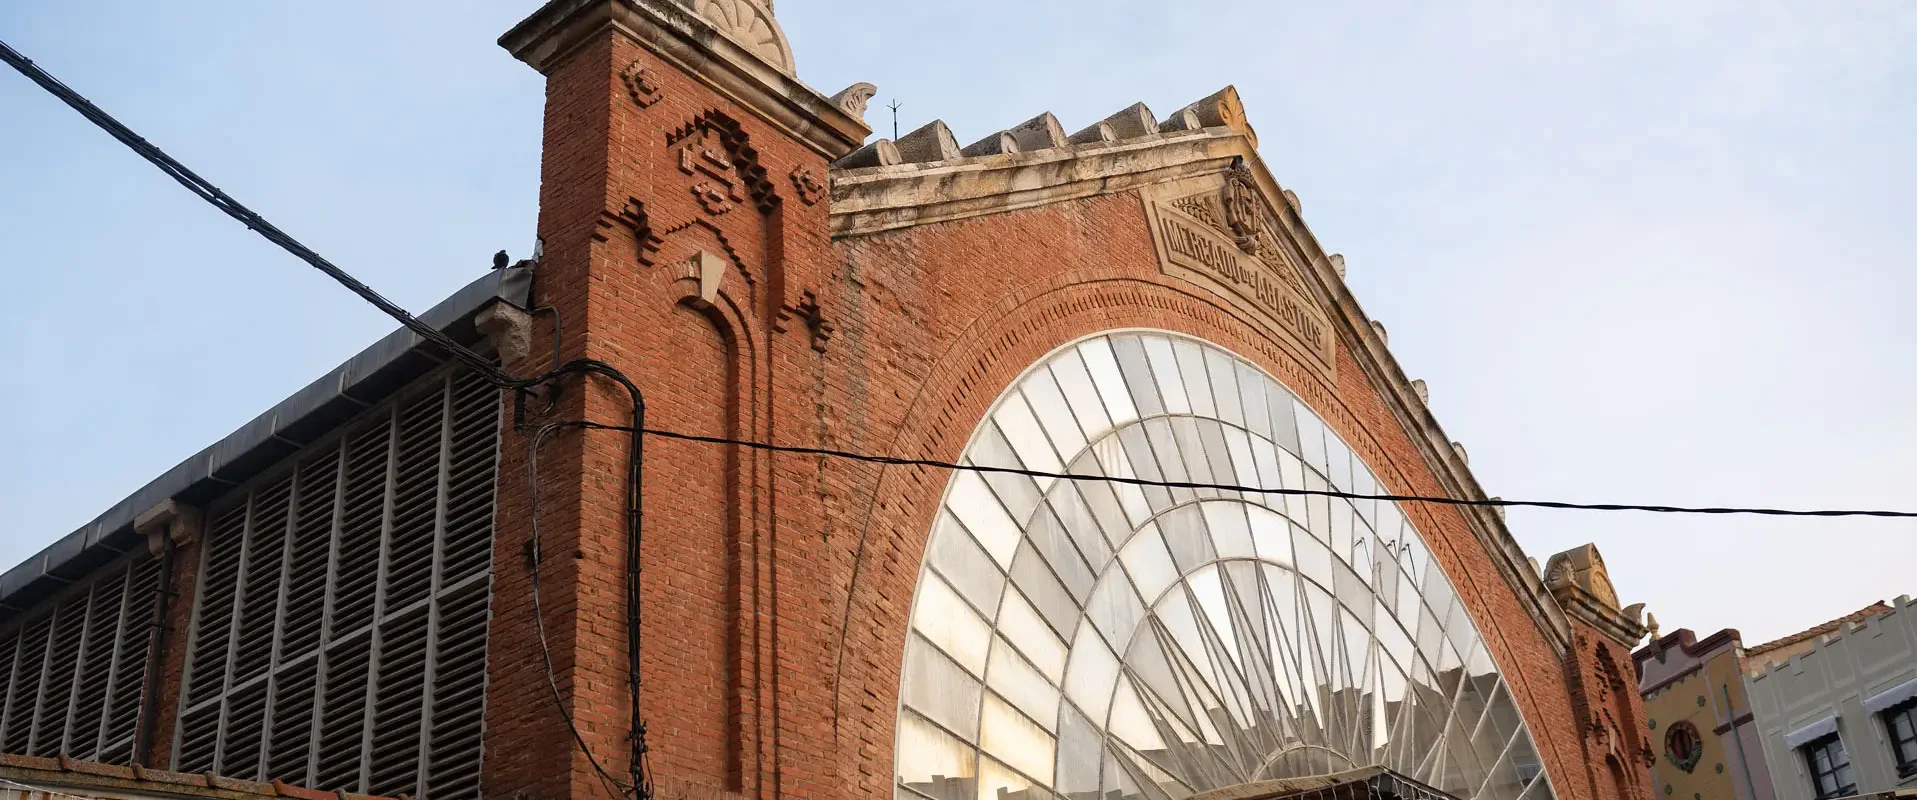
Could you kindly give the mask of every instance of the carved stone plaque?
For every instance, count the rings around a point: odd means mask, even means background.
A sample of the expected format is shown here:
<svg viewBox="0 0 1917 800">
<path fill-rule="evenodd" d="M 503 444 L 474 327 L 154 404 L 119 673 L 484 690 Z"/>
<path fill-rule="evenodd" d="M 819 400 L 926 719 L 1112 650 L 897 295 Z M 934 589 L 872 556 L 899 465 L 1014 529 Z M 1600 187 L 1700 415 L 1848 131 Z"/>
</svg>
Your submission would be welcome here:
<svg viewBox="0 0 1917 800">
<path fill-rule="evenodd" d="M 1143 192 L 1147 216 L 1162 272 L 1210 290 L 1271 331 L 1276 339 L 1298 353 L 1305 362 L 1332 377 L 1335 363 L 1334 336 L 1329 320 L 1303 284 L 1300 272 L 1278 251 L 1275 227 L 1258 199 L 1257 226 L 1246 224 L 1246 187 L 1221 175 L 1154 187 Z"/>
</svg>

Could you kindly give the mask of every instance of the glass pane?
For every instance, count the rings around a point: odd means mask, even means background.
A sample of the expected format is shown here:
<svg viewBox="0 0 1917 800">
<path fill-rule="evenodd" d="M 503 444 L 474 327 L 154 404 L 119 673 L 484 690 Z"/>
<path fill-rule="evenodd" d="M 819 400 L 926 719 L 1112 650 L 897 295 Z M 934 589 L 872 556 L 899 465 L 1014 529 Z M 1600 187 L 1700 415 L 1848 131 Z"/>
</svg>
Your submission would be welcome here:
<svg viewBox="0 0 1917 800">
<path fill-rule="evenodd" d="M 1120 554 L 1120 561 L 1131 576 L 1144 602 L 1153 603 L 1162 592 L 1176 581 L 1179 573 L 1173 562 L 1157 527 L 1153 525 L 1143 530 L 1128 543 Z"/>
<path fill-rule="evenodd" d="M 1269 384 L 1266 399 L 1273 432 L 1273 440 L 1279 447 L 1295 456 L 1299 455 L 1302 450 L 1296 415 L 1296 402 L 1290 392 L 1278 386 Z"/>
<path fill-rule="evenodd" d="M 1157 522 L 1180 572 L 1187 572 L 1217 557 L 1198 505 L 1186 505 L 1162 515 Z"/>
<path fill-rule="evenodd" d="M 1100 782 L 1100 760 L 1103 749 L 1103 737 L 1100 729 L 1067 704 L 1060 713 L 1055 792 L 1068 797 L 1090 797 L 1098 791 Z"/>
<path fill-rule="evenodd" d="M 1123 570 L 1114 569 L 1105 573 L 1092 593 L 1085 612 L 1095 627 L 1115 649 L 1122 652 L 1128 646 L 1144 610 L 1141 602 Z"/>
<path fill-rule="evenodd" d="M 1250 436 L 1244 431 L 1236 428 L 1218 426 L 1232 470 L 1232 482 L 1242 486 L 1265 489 L 1268 485 L 1259 474 L 1257 460 L 1253 453 Z M 1253 493 L 1247 493 L 1245 499 L 1252 502 L 1264 502 L 1263 496 Z"/>
<path fill-rule="evenodd" d="M 929 564 L 951 583 L 965 599 L 983 614 L 989 614 L 996 610 L 1004 583 L 1004 576 L 999 567 L 947 510 L 940 514 L 940 520 L 932 535 L 927 558 Z"/>
<path fill-rule="evenodd" d="M 1246 514 L 1246 505 L 1234 502 L 1208 502 L 1200 505 L 1206 525 L 1210 532 L 1216 552 L 1220 558 L 1244 557 L 1249 558 L 1256 555 Z"/>
<path fill-rule="evenodd" d="M 1060 697 L 1058 689 L 1052 684 L 1001 638 L 996 641 L 991 656 L 986 683 L 999 697 L 1048 729 L 1056 724 Z"/>
<path fill-rule="evenodd" d="M 938 800 L 970 800 L 977 773 L 975 752 L 971 745 L 959 741 L 927 721 L 908 711 L 901 714 L 896 748 L 897 778 L 900 784 Z"/>
<path fill-rule="evenodd" d="M 1270 418 L 1266 401 L 1266 387 L 1270 382 L 1252 366 L 1242 361 L 1237 361 L 1235 365 L 1241 396 L 1241 404 L 1246 420 L 1246 426 L 1254 433 L 1267 438 L 1271 437 Z"/>
<path fill-rule="evenodd" d="M 1209 443 L 1202 439 L 1196 421 L 1188 417 L 1180 417 L 1169 420 L 1168 428 L 1188 481 L 1201 484 L 1231 483 L 1231 474 L 1228 463 L 1222 463 L 1223 473 L 1215 472 L 1208 450 Z M 1216 498 L 1222 496 L 1219 489 L 1196 489 L 1195 496 L 1202 498 Z M 1220 457 L 1224 456 L 1222 438 L 1217 445 L 1217 451 Z M 1226 496 L 1235 498 L 1236 494 L 1232 493 Z"/>
<path fill-rule="evenodd" d="M 1085 440 L 1089 442 L 1100 438 L 1114 427 L 1090 373 L 1077 350 L 1063 352 L 1050 363 L 1050 371 L 1070 407 Z"/>
<path fill-rule="evenodd" d="M 907 643 L 902 688 L 902 700 L 907 707 L 917 711 L 966 740 L 975 740 L 977 736 L 980 698 L 980 683 L 924 640 L 916 636 L 910 636 Z"/>
<path fill-rule="evenodd" d="M 1055 634 L 1019 591 L 1011 590 L 1005 592 L 997 620 L 997 630 L 1032 663 L 1054 683 L 1062 681 L 1067 654 L 1064 641 Z"/>
<path fill-rule="evenodd" d="M 1095 576 L 1079 552 L 1070 535 L 1048 507 L 1043 506 L 1038 509 L 1026 531 L 1027 538 L 1079 603 L 1090 593 Z"/>
<path fill-rule="evenodd" d="M 1119 661 L 1089 626 L 1082 626 L 1073 644 L 1065 680 L 1066 695 L 1090 716 L 1101 718 L 1106 717 L 1119 668 Z"/>
<path fill-rule="evenodd" d="M 1207 349 L 1205 353 L 1207 371 L 1218 408 L 1218 420 L 1241 427 L 1246 426 L 1241 397 L 1236 384 L 1237 373 L 1233 358 L 1216 349 Z"/>
<path fill-rule="evenodd" d="M 1289 524 L 1280 516 L 1264 508 L 1258 507 L 1248 507 L 1247 512 L 1254 548 L 1260 558 L 1284 565 L 1293 565 L 1292 549 Z"/>
<path fill-rule="evenodd" d="M 1139 419 L 1138 411 L 1133 404 L 1109 342 L 1102 337 L 1082 343 L 1077 347 L 1100 397 L 1104 409 L 1114 426 L 1120 426 Z M 1088 432 L 1088 438 L 1096 438 L 1094 434 Z"/>
<path fill-rule="evenodd" d="M 1327 474 L 1328 468 L 1325 450 L 1326 431 L 1322 423 L 1310 409 L 1301 402 L 1295 402 L 1294 407 L 1298 425 L 1300 445 L 1299 455 L 1308 466 L 1321 475 Z"/>
<path fill-rule="evenodd" d="M 1032 779 L 989 757 L 981 755 L 980 760 L 980 774 L 978 790 L 978 800 L 1007 800 L 1012 797 L 1030 797 L 1044 800 L 1047 796 L 1042 784 L 1035 786 Z M 1051 764 L 1046 764 L 1042 782 L 1050 782 Z M 1053 747 L 1046 746 L 1043 754 L 1048 758 L 1053 757 Z M 1029 761 L 1031 757 L 1028 753 L 1023 760 Z"/>
<path fill-rule="evenodd" d="M 1068 638 L 1073 634 L 1082 611 L 1076 600 L 1058 580 L 1038 555 L 1030 540 L 1021 546 L 1010 573 L 1012 581 L 1061 637 Z"/>
<path fill-rule="evenodd" d="M 1019 474 L 988 472 L 982 476 L 1014 520 L 1021 524 L 1027 520 L 1043 494 L 1033 479 Z M 986 423 L 981 426 L 975 439 L 967 452 L 972 463 L 985 466 L 1015 469 L 1022 468 L 1022 463 L 995 424 Z"/>
<path fill-rule="evenodd" d="M 1052 492 L 1048 502 L 1068 536 L 1094 571 L 1102 570 L 1113 555 L 1104 527 L 1107 523 L 1120 528 L 1119 539 L 1129 538 L 1129 528 L 1125 526 L 1115 500 L 1103 487 L 1097 487 L 1104 498 L 1104 508 L 1095 510 L 1085 499 L 1087 486 L 1081 484 L 1059 487 Z"/>
<path fill-rule="evenodd" d="M 1111 337 L 1111 346 L 1130 395 L 1140 415 L 1147 418 L 1164 414 L 1166 410 L 1160 396 L 1139 338 L 1135 336 L 1122 335 Z"/>
<path fill-rule="evenodd" d="M 1201 348 L 1190 340 L 1179 339 L 1172 342 L 1178 361 L 1179 367 L 1194 414 L 1204 417 L 1217 418 L 1217 403 L 1213 396 Z"/>
<path fill-rule="evenodd" d="M 915 604 L 912 627 L 973 674 L 982 674 L 989 649 L 990 629 L 984 620 L 970 610 L 960 598 L 943 580 L 930 572 L 922 574 Z"/>
<path fill-rule="evenodd" d="M 1042 426 L 1020 392 L 1015 392 L 1003 400 L 993 417 L 1001 432 L 1010 443 L 1018 458 L 1029 469 L 1042 472 L 1058 473 L 1063 471 L 1063 464 Z M 1039 487 L 1041 491 L 1049 487 L 1051 479 L 1039 479 Z"/>
<path fill-rule="evenodd" d="M 1113 478 L 1128 479 L 1146 477 L 1138 474 L 1133 468 L 1123 440 L 1119 435 L 1115 434 L 1092 445 L 1091 450 L 1099 465 L 1098 473 Z M 1106 482 L 1101 484 L 1115 493 L 1130 523 L 1135 526 L 1141 524 L 1150 517 L 1151 507 L 1141 487 L 1135 484 Z"/>
<path fill-rule="evenodd" d="M 1037 369 L 1022 383 L 1022 391 L 1046 434 L 1059 454 L 1068 458 L 1075 455 L 1085 447 L 1088 441 L 1083 430 L 1075 418 L 1071 405 L 1058 384 L 1051 369 Z"/>
<path fill-rule="evenodd" d="M 1292 526 L 1293 544 L 1297 565 L 1302 574 L 1326 588 L 1333 586 L 1332 555 L 1322 542 L 1300 528 Z"/>
<path fill-rule="evenodd" d="M 969 471 L 958 471 L 952 478 L 945 506 L 956 515 L 960 521 L 1002 568 L 1008 568 L 1017 549 L 1021 534 L 1018 526 L 998 501 L 980 474 Z"/>
<path fill-rule="evenodd" d="M 1159 336 L 1145 336 L 1143 341 L 1153 378 L 1161 391 L 1167 411 L 1173 414 L 1190 414 L 1192 409 L 1186 393 L 1184 379 L 1180 376 L 1170 340 Z"/>
</svg>

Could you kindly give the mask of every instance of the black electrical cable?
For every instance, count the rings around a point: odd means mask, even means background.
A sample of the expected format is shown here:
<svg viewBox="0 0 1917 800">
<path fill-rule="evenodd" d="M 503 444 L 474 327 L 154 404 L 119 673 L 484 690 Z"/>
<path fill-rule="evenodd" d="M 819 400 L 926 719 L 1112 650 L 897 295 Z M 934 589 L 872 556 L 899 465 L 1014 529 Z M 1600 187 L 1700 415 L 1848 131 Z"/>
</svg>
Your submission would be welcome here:
<svg viewBox="0 0 1917 800">
<path fill-rule="evenodd" d="M 627 577 L 628 672 L 633 725 L 630 731 L 632 785 L 642 800 L 652 796 L 645 722 L 640 714 L 640 535 L 642 531 L 642 442 L 645 435 L 787 453 L 834 457 L 870 463 L 1011 474 L 1076 481 L 1098 481 L 1169 488 L 1206 489 L 1282 495 L 1303 495 L 1479 507 L 1528 507 L 1557 509 L 1725 515 L 1730 514 L 1807 517 L 1864 517 L 1917 518 L 1917 512 L 1873 510 L 1816 510 L 1581 503 L 1354 493 L 1331 490 L 1279 489 L 1223 484 L 1080 475 L 863 454 L 822 448 L 796 447 L 728 438 L 703 436 L 644 428 L 644 398 L 634 382 L 609 364 L 587 358 L 564 364 L 532 379 L 515 379 L 486 359 L 414 316 L 261 217 L 150 143 L 0 40 L 0 58 L 209 203 L 339 283 L 502 389 L 526 390 L 572 374 L 599 375 L 620 383 L 628 392 L 634 408 L 632 426 L 584 422 L 566 423 L 581 428 L 625 431 L 631 435 L 628 463 L 628 528 Z"/>
<path fill-rule="evenodd" d="M 822 448 L 778 445 L 730 438 L 698 435 L 647 428 L 642 434 L 663 438 L 735 446 L 772 452 L 830 457 L 877 464 L 924 467 L 960 471 L 1020 475 L 1029 477 L 1185 489 L 1201 489 L 1273 495 L 1318 496 L 1356 500 L 1373 500 L 1471 507 L 1524 507 L 1571 510 L 1624 511 L 1718 515 L 1754 515 L 1800 517 L 1850 517 L 1917 518 L 1917 511 L 1871 510 L 1798 510 L 1752 507 L 1696 507 L 1638 504 L 1581 503 L 1554 501 L 1509 500 L 1496 498 L 1477 499 L 1389 494 L 1364 494 L 1327 489 L 1273 488 L 1221 483 L 1153 480 L 1140 478 L 1048 472 L 1037 470 L 874 455 Z M 627 431 L 624 426 L 605 426 L 594 423 L 588 426 Z"/>
<path fill-rule="evenodd" d="M 598 375 L 617 381 L 628 391 L 633 405 L 633 430 L 628 461 L 628 527 L 627 580 L 628 672 L 632 726 L 629 732 L 632 782 L 640 800 L 649 800 L 653 790 L 646 738 L 646 723 L 640 713 L 641 614 L 639 596 L 641 513 L 642 439 L 637 431 L 643 427 L 644 403 L 637 385 L 617 369 L 601 361 L 584 359 L 564 364 L 532 379 L 515 379 L 486 358 L 465 347 L 440 330 L 425 323 L 284 232 L 140 136 L 1 40 L 0 58 L 204 200 L 328 276 L 502 389 L 526 390 L 571 374 Z"/>
<path fill-rule="evenodd" d="M 527 439 L 529 532 L 528 551 L 531 601 L 537 639 L 551 696 L 556 709 L 566 724 L 575 742 L 603 783 L 618 797 L 630 796 L 629 787 L 620 783 L 600 762 L 580 731 L 572 715 L 565 705 L 558 681 L 544 622 L 541 598 L 541 566 L 543 559 L 538 521 L 538 465 L 539 449 L 548 435 L 559 428 L 584 427 L 575 422 L 549 422 L 535 429 Z"/>
</svg>

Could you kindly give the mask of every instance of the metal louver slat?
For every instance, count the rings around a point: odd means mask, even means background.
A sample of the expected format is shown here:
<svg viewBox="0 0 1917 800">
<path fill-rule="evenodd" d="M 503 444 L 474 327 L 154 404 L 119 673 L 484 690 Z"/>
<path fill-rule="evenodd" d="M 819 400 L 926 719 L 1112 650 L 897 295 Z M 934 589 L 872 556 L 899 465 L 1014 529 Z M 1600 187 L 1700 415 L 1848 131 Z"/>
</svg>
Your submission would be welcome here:
<svg viewBox="0 0 1917 800">
<path fill-rule="evenodd" d="M 440 468 L 441 431 L 444 397 L 438 394 L 417 400 L 400 413 L 398 423 L 398 463 L 388 543 L 385 607 L 390 611 L 405 609 L 426 597 L 431 588 L 437 491 Z"/>
<path fill-rule="evenodd" d="M 21 639 L 19 629 L 15 628 L 0 635 L 0 739 L 4 739 L 4 732 L 9 711 L 14 704 L 14 675 Z"/>
<path fill-rule="evenodd" d="M 53 630 L 46 658 L 39 706 L 36 716 L 31 741 L 26 752 L 30 755 L 48 757 L 57 756 L 63 743 L 72 692 L 72 680 L 77 666 L 87 617 L 88 599 L 85 594 L 69 599 L 58 607 L 53 620 Z"/>
<path fill-rule="evenodd" d="M 195 616 L 188 695 L 177 736 L 176 766 L 254 780 L 283 780 L 328 791 L 454 798 L 478 795 L 498 421 L 498 392 L 476 376 L 442 372 L 397 395 L 392 404 L 369 411 L 339 438 L 323 441 L 290 459 L 297 466 L 272 471 L 213 504 L 216 525 L 208 537 L 205 574 L 232 578 L 204 591 Z M 203 677 L 199 664 L 230 665 L 230 677 Z"/>
<path fill-rule="evenodd" d="M 327 666 L 322 715 L 316 747 L 317 762 L 314 785 L 329 791 L 359 792 L 361 785 L 362 745 L 371 654 L 371 632 L 364 632 L 345 642 L 336 642 L 326 653 Z"/>
<path fill-rule="evenodd" d="M 216 516 L 205 538 L 204 563 L 197 592 L 198 609 L 194 626 L 194 644 L 190 651 L 189 677 L 187 681 L 184 704 L 190 706 L 218 697 L 224 686 L 233 615 L 237 597 L 246 506 L 242 504 Z"/>
<path fill-rule="evenodd" d="M 129 569 L 127 584 L 108 693 L 101 720 L 100 745 L 96 760 L 116 764 L 130 763 L 144 688 L 144 681 L 152 633 L 152 617 L 159 592 L 165 588 L 159 585 L 160 560 L 148 557 L 137 560 Z"/>
<path fill-rule="evenodd" d="M 265 672 L 271 660 L 282 572 L 292 480 L 289 476 L 273 483 L 255 495 L 252 514 L 247 533 L 245 578 L 241 595 L 242 611 L 234 642 L 233 669 L 231 685 L 236 686 L 257 677 Z"/>
<path fill-rule="evenodd" d="M 430 719 L 431 751 L 423 796 L 431 798 L 477 797 L 478 793 L 485 673 L 486 632 L 489 614 L 489 588 L 484 582 L 475 582 L 440 599 L 439 626 Z"/>
<path fill-rule="evenodd" d="M 27 751 L 32 732 L 34 719 L 41 697 L 41 681 L 54 621 L 52 615 L 45 615 L 22 630 L 12 689 L 12 701 L 9 705 L 4 731 L 0 731 L 0 752 L 23 753 Z"/>
<path fill-rule="evenodd" d="M 424 607 L 382 624 L 380 634 L 378 679 L 371 731 L 371 748 L 368 754 L 368 793 L 380 796 L 417 793 L 418 741 L 420 730 L 420 710 L 425 692 L 428 612 Z"/>
<path fill-rule="evenodd" d="M 120 635 L 127 576 L 123 573 L 97 583 L 90 593 L 90 621 L 82 646 L 82 658 L 74 676 L 75 686 L 72 701 L 71 721 L 61 750 L 75 758 L 91 760 L 96 757 L 99 747 L 101 721 L 107 704 L 117 640 Z"/>
</svg>

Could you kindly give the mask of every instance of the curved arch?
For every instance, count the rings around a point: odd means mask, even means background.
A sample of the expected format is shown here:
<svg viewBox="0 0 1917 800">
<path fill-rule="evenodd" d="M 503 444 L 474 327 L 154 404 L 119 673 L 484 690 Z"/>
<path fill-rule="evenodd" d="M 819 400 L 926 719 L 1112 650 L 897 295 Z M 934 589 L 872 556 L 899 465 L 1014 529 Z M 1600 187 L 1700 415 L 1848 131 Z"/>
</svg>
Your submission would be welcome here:
<svg viewBox="0 0 1917 800">
<path fill-rule="evenodd" d="M 899 787 L 938 800 L 1035 788 L 1070 797 L 1174 797 L 1268 778 L 1329 772 L 1338 766 L 1381 764 L 1466 797 L 1550 796 L 1536 749 L 1479 631 L 1415 526 L 1394 504 L 959 472 L 947 481 L 919 572 L 906 639 L 895 757 Z M 1378 481 L 1368 465 L 1304 402 L 1259 366 L 1205 340 L 1162 332 L 1097 333 L 1032 361 L 980 418 L 962 453 L 965 463 L 1074 474 L 1373 493 Z"/>
</svg>

